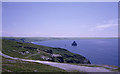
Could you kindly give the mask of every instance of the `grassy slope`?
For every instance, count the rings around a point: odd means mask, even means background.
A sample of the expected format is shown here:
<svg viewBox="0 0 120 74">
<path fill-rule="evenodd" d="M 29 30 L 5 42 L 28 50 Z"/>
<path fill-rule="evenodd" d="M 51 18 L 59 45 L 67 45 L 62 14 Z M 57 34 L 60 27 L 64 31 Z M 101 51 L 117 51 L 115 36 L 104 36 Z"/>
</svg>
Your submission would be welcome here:
<svg viewBox="0 0 120 74">
<path fill-rule="evenodd" d="M 2 60 L 3 64 L 2 62 L 2 71 L 5 72 L 64 72 L 66 71 L 58 68 L 43 64 L 37 63 L 28 62 L 24 62 L 19 60 L 15 60 L 6 58 L 3 57 Z"/>
<path fill-rule="evenodd" d="M 58 54 L 62 55 L 64 62 L 71 63 L 84 63 L 84 60 L 86 60 L 85 57 L 82 56 L 77 54 L 72 53 L 65 49 L 57 48 L 48 47 L 44 46 L 37 45 L 30 43 L 23 43 L 10 40 L 2 40 L 2 48 L 4 49 L 1 51 L 7 55 L 14 57 L 23 58 L 31 59 L 40 60 L 45 60 L 40 58 L 42 57 L 40 57 L 41 55 L 46 56 L 52 59 L 51 61 L 60 62 L 59 60 L 60 60 L 59 58 L 55 58 L 51 57 L 51 54 L 44 52 L 47 50 L 51 50 L 52 52 L 52 54 Z M 23 51 L 29 51 L 29 53 L 24 55 L 20 54 L 22 53 L 19 53 Z M 39 49 L 39 53 L 38 54 L 37 49 Z"/>
<path fill-rule="evenodd" d="M 2 40 L 2 52 L 6 54 L 7 55 L 14 57 L 23 58 L 27 57 L 27 56 L 31 54 L 27 54 L 23 55 L 20 53 L 18 53 L 24 51 L 28 51 L 32 54 L 36 54 L 35 53 L 37 54 L 37 51 L 34 51 L 34 49 L 30 49 L 19 47 L 22 46 L 27 47 L 31 47 L 40 48 L 41 50 L 46 48 L 47 50 L 47 47 L 35 45 L 31 43 L 22 43 L 14 41 L 8 40 Z"/>
</svg>

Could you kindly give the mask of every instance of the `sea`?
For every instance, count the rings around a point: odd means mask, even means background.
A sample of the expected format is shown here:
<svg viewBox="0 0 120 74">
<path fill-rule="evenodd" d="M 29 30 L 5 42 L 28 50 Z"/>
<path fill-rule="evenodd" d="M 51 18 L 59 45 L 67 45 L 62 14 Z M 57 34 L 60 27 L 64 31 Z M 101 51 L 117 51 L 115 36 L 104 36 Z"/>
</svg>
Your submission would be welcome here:
<svg viewBox="0 0 120 74">
<path fill-rule="evenodd" d="M 79 54 L 85 57 L 90 60 L 91 64 L 98 64 L 113 65 L 118 66 L 118 40 L 117 38 L 115 39 L 76 39 L 72 40 L 74 39 L 67 40 L 69 39 L 63 40 L 51 40 L 45 41 L 35 42 L 31 42 L 34 44 L 47 46 L 51 47 L 64 48 L 68 50 L 73 53 Z M 74 40 L 77 44 L 77 46 L 73 46 L 71 45 L 73 42 Z"/>
</svg>

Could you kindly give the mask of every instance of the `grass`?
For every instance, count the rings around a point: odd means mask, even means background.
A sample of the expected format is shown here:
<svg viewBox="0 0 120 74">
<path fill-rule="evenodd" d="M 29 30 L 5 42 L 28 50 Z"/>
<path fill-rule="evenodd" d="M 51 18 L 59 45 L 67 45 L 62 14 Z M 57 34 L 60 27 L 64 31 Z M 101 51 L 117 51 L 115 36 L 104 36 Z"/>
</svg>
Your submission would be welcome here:
<svg viewBox="0 0 120 74">
<path fill-rule="evenodd" d="M 120 67 L 116 69 L 111 70 L 114 71 L 119 71 L 120 73 Z"/>
<path fill-rule="evenodd" d="M 2 71 L 5 72 L 66 72 L 66 71 L 59 68 L 53 67 L 48 65 L 37 63 L 28 62 L 24 62 L 19 60 L 16 60 L 5 58 L 3 56 L 2 60 L 3 64 L 2 62 Z"/>
</svg>

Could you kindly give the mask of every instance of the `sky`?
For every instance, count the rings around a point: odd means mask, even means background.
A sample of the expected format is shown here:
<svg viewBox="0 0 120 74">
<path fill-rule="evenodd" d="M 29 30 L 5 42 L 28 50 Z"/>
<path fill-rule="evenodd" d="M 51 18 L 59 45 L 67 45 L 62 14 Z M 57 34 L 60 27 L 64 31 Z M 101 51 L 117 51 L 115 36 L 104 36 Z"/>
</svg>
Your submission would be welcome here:
<svg viewBox="0 0 120 74">
<path fill-rule="evenodd" d="M 2 36 L 7 37 L 117 37 L 118 35 L 118 3 L 116 2 L 3 2 L 2 7 Z"/>
</svg>

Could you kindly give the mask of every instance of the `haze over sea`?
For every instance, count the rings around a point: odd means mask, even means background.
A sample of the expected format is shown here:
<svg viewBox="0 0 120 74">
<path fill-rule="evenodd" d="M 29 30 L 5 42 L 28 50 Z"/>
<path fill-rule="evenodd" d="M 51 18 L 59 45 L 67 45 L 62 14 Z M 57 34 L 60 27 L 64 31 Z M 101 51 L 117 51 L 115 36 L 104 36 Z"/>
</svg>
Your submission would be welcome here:
<svg viewBox="0 0 120 74">
<path fill-rule="evenodd" d="M 75 39 L 73 40 L 58 40 L 46 41 L 36 42 L 32 42 L 35 44 L 47 46 L 53 47 L 57 47 L 64 48 L 74 53 L 76 53 L 84 56 L 91 61 L 92 64 L 101 64 L 114 65 L 118 66 L 118 39 L 79 39 L 75 40 Z M 71 44 L 73 41 L 77 41 L 75 42 L 79 45 L 77 46 L 71 46 Z"/>
</svg>

